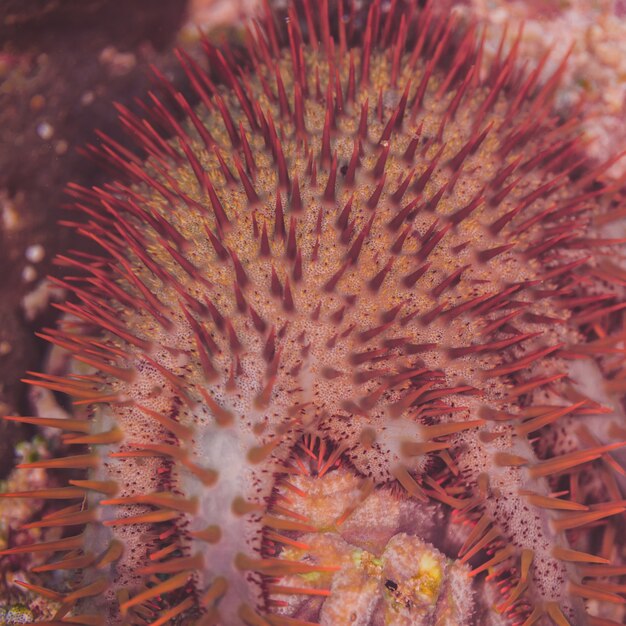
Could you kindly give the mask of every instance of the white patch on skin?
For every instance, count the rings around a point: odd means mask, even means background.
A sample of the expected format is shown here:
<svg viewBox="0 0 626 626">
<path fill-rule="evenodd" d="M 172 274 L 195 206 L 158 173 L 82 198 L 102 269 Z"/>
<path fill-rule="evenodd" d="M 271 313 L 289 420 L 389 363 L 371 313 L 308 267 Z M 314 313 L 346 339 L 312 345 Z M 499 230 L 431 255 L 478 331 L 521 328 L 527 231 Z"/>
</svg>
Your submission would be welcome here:
<svg viewBox="0 0 626 626">
<path fill-rule="evenodd" d="M 235 567 L 235 559 L 239 553 L 255 558 L 252 548 L 255 542 L 254 531 L 256 524 L 250 524 L 249 515 L 237 515 L 232 511 L 233 499 L 238 495 L 244 497 L 249 491 L 253 478 L 253 470 L 247 458 L 248 449 L 254 444 L 254 437 L 233 426 L 226 428 L 215 427 L 202 429 L 197 445 L 202 452 L 202 466 L 219 470 L 218 480 L 214 486 L 206 487 L 192 474 L 181 471 L 180 482 L 183 491 L 189 496 L 198 496 L 201 508 L 192 519 L 190 531 L 204 530 L 208 524 L 218 526 L 221 531 L 221 538 L 214 545 L 196 540 L 191 540 L 191 553 L 200 552 L 204 557 L 205 565 L 201 573 L 201 588 L 208 589 L 214 577 L 223 576 L 228 580 L 228 591 L 220 603 L 220 610 L 223 616 L 236 615 L 240 604 L 247 601 L 254 607 L 258 599 L 252 596 L 254 589 L 246 579 L 246 572 Z"/>
<path fill-rule="evenodd" d="M 626 417 L 620 395 L 616 394 L 609 394 L 606 389 L 606 380 L 602 373 L 598 364 L 590 359 L 581 359 L 569 361 L 568 376 L 580 392 L 594 401 L 613 410 L 613 414 L 585 415 L 583 425 L 604 445 L 616 442 L 615 436 L 610 433 L 611 425 L 616 421 L 620 424 L 626 423 Z M 626 465 L 626 448 L 620 448 L 610 453 L 624 468 Z M 613 474 L 622 487 L 626 490 L 626 478 L 617 472 Z"/>
<path fill-rule="evenodd" d="M 419 456 L 412 460 L 405 457 L 401 451 L 402 444 L 406 442 L 423 442 L 427 440 L 422 426 L 419 422 L 401 417 L 399 418 L 392 418 L 386 410 L 385 427 L 376 433 L 376 439 L 379 444 L 389 450 L 393 456 L 392 456 L 389 463 L 393 463 L 393 459 L 402 460 L 403 464 L 411 469 L 420 467 Z"/>
</svg>

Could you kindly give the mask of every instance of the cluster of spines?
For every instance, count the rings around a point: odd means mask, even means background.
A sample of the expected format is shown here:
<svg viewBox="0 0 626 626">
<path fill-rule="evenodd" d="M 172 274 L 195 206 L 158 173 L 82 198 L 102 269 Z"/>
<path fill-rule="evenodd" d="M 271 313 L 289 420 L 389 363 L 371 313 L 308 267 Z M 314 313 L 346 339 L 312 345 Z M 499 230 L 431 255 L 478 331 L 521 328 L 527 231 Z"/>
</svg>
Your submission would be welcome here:
<svg viewBox="0 0 626 626">
<path fill-rule="evenodd" d="M 289 118 L 309 155 L 307 186 L 317 188 L 328 205 L 335 204 L 338 162 L 330 140 L 336 117 L 354 102 L 358 86 L 368 84 L 370 56 L 375 45 L 389 49 L 392 83 L 397 82 L 410 26 L 417 21 L 415 45 L 408 53 L 410 66 L 423 56 L 429 59 L 411 100 L 408 84 L 392 116 L 383 119 L 382 93 L 374 109 L 384 127 L 378 141 L 381 151 L 371 174 L 379 181 L 367 203 L 373 217 L 386 184 L 385 169 L 391 135 L 405 117 L 416 118 L 433 71 L 451 46 L 454 20 L 435 18 L 431 4 L 415 18 L 395 1 L 386 16 L 377 1 L 371 5 L 362 42 L 363 54 L 358 77 L 352 54 L 345 89 L 333 65 L 335 42 L 330 32 L 327 3 L 317 26 L 309 2 L 303 3 L 310 46 L 328 52 L 331 76 L 325 91 L 317 80 L 315 98 L 326 99 L 327 107 L 319 161 L 308 146 L 303 101 L 310 96 L 302 52 L 304 38 L 294 4 L 290 6 L 287 36 L 295 80 L 291 106 L 275 59 L 280 56 L 280 38 L 269 12 L 248 52 L 268 98 L 278 103 L 281 118 Z M 236 356 L 242 346 L 234 328 L 210 300 L 198 301 L 174 275 L 150 256 L 137 221 L 152 227 L 173 261 L 196 282 L 209 281 L 184 255 L 186 239 L 163 215 L 146 207 L 136 189 L 117 182 L 102 189 L 72 189 L 78 207 L 89 216 L 89 224 L 75 224 L 79 232 L 97 242 L 111 257 L 77 254 L 75 259 L 60 256 L 60 262 L 73 268 L 89 261 L 86 289 L 70 278 L 59 282 L 74 293 L 81 304 L 67 303 L 59 308 L 147 353 L 150 343 L 122 326 L 110 301 L 147 313 L 166 330 L 171 312 L 138 277 L 126 257 L 128 248 L 162 282 L 173 287 L 179 295 L 181 311 L 191 326 L 207 381 L 217 376 L 211 357 L 219 349 L 207 329 L 193 315 L 210 316 Z M 248 312 L 257 331 L 264 334 L 269 326 L 244 298 L 248 277 L 235 252 L 224 247 L 222 234 L 230 228 L 229 216 L 210 178 L 193 153 L 187 132 L 156 96 L 151 96 L 150 123 L 119 107 L 122 122 L 150 157 L 151 175 L 138 157 L 106 136 L 97 152 L 135 181 L 153 187 L 170 206 L 183 203 L 192 211 L 205 214 L 216 227 L 206 232 L 220 261 L 231 263 L 236 278 L 233 288 L 239 312 Z M 272 256 L 272 241 L 282 241 L 293 268 L 283 280 L 273 270 L 271 290 L 288 313 L 296 309 L 291 284 L 301 280 L 303 259 L 296 239 L 297 215 L 302 209 L 300 181 L 290 172 L 273 118 L 262 111 L 243 74 L 237 77 L 222 53 L 206 45 L 217 74 L 234 94 L 252 132 L 260 133 L 274 160 L 278 183 L 273 236 L 254 222 L 261 256 Z M 447 233 L 484 203 L 499 204 L 525 173 L 540 165 L 559 174 L 519 200 L 517 206 L 490 225 L 496 235 L 536 200 L 552 195 L 580 165 L 577 160 L 564 171 L 560 165 L 578 151 L 578 145 L 561 130 L 563 139 L 545 142 L 545 148 L 525 161 L 521 157 L 498 171 L 489 184 L 442 226 L 435 220 L 422 239 L 418 267 L 402 281 L 411 288 L 429 268 L 428 258 Z M 537 90 L 526 118 L 502 139 L 500 153 L 503 158 L 544 124 L 550 111 L 549 98 L 565 65 L 536 90 L 542 64 L 525 78 L 499 129 L 482 123 L 501 91 L 516 78 L 517 39 L 509 54 L 494 63 L 471 137 L 447 165 L 456 173 L 491 131 L 508 129 L 528 94 Z M 251 207 L 262 201 L 255 187 L 256 164 L 244 125 L 233 120 L 221 91 L 188 55 L 179 54 L 194 89 L 210 112 L 221 117 L 235 154 L 231 168 L 209 131 L 183 96 L 162 82 L 192 123 L 209 152 L 216 155 L 225 184 L 241 184 Z M 529 230 L 540 220 L 548 224 L 540 241 L 528 243 L 525 256 L 551 262 L 550 252 L 559 248 L 590 248 L 619 242 L 579 236 L 585 221 L 559 222 L 564 216 L 575 217 L 600 191 L 589 191 L 588 183 L 602 173 L 599 167 L 577 182 L 580 193 L 515 226 L 518 234 Z M 452 319 L 466 312 L 486 318 L 513 295 L 530 288 L 537 298 L 555 298 L 565 308 L 585 308 L 571 319 L 573 323 L 595 325 L 626 306 L 605 295 L 567 297 L 570 286 L 544 290 L 518 283 L 499 293 L 480 296 L 449 308 L 439 305 L 421 316 L 424 325 L 440 315 Z M 355 408 L 366 411 L 385 392 L 403 380 L 425 381 L 397 403 L 397 412 L 419 403 L 421 416 L 432 418 L 451 412 L 446 397 L 475 391 L 466 387 L 435 387 L 431 372 L 408 371 L 390 377 Z M 410 169 L 390 197 L 400 209 L 388 227 L 400 234 L 391 251 L 398 256 L 411 231 L 410 220 L 419 211 L 434 212 L 443 195 L 452 191 L 458 175 L 420 204 L 417 198 L 402 207 L 405 191 L 423 191 L 443 155 L 443 146 L 418 175 Z M 464 96 L 477 82 L 482 47 L 475 47 L 471 28 L 452 56 L 439 92 L 457 83 L 457 92 L 443 116 L 439 132 L 420 149 L 422 157 L 443 135 L 446 121 L 455 117 Z M 119 364 L 127 358 L 122 349 L 84 334 L 48 331 L 45 337 L 73 352 L 77 359 L 114 378 L 129 382 L 134 374 Z M 129 401 L 106 389 L 97 376 L 57 377 L 39 374 L 35 384 L 79 398 L 77 404 Z M 622 444 L 598 445 L 533 464 L 531 460 L 501 453 L 499 463 L 514 466 L 530 464 L 533 477 L 555 475 L 602 457 Z M 345 264 L 326 281 L 325 290 L 332 293 L 349 267 L 355 265 L 372 226 L 369 221 L 356 233 L 349 200 L 338 212 L 336 224 L 347 247 Z M 546 346 L 486 373 L 498 378 L 519 373 L 549 355 L 603 354 L 615 344 L 611 337 L 565 350 L 563 345 Z M 485 411 L 482 420 L 524 419 L 517 429 L 524 436 L 588 405 L 580 403 L 531 415 Z M 389 345 L 372 351 L 366 347 L 393 324 L 406 325 L 416 313 L 399 318 L 400 309 L 388 311 L 382 324 L 359 332 L 364 351 L 353 353 L 355 365 L 384 360 Z M 28 423 L 57 426 L 81 434 L 67 438 L 69 444 L 118 444 L 122 434 L 115 430 L 94 435 L 80 419 L 54 424 L 44 418 L 12 418 Z M 422 485 L 400 466 L 396 478 L 413 497 L 436 497 L 463 510 L 470 506 L 427 478 Z M 413 444 L 415 454 L 438 451 L 453 472 L 454 461 L 446 451 L 445 437 L 480 424 L 475 422 L 433 427 L 428 441 Z M 73 480 L 69 487 L 28 494 L 32 497 L 79 499 L 92 489 L 113 497 L 115 484 Z M 624 511 L 619 502 L 611 506 L 593 505 L 568 514 L 559 524 L 561 530 L 578 527 Z M 350 187 L 361 164 L 362 143 L 370 139 L 367 101 L 362 105 L 352 155 L 343 182 Z M 208 204 L 191 197 L 168 172 L 171 162 L 187 159 Z M 496 540 L 499 533 L 481 516 L 460 556 L 467 559 Z M 450 349 L 450 357 L 498 350 L 534 337 L 535 333 Z M 280 353 L 276 348 L 276 329 L 269 330 L 266 347 L 269 373 L 258 403 L 268 405 Z M 90 469 L 98 460 L 95 452 L 39 463 L 38 467 Z M 156 504 L 160 509 L 127 523 L 171 521 L 187 506 L 169 501 Z M 91 521 L 92 512 L 70 509 L 54 515 L 45 525 L 75 526 Z M 182 572 L 135 598 L 134 606 L 186 583 Z M 49 597 L 69 605 L 81 598 L 102 593 L 102 582 L 64 596 L 48 591 Z M 354 22 L 339 15 L 338 48 L 341 54 L 355 37 Z M 574 503 L 529 493 L 526 498 L 535 506 L 576 510 Z M 180 379 L 147 355 L 145 359 L 190 402 L 188 391 Z M 512 395 L 554 383 L 554 375 L 518 381 Z M 580 259 L 551 268 L 541 276 L 544 281 L 568 274 L 586 262 Z M 485 336 L 510 325 L 523 306 L 487 324 Z M 176 437 L 185 438 L 184 427 L 164 415 L 150 415 Z M 39 550 L 76 550 L 78 538 L 38 545 Z M 432 290 L 439 297 L 461 278 L 462 269 L 451 273 Z M 393 255 L 368 284 L 377 293 L 393 265 Z M 574 584 L 572 593 L 603 600 L 608 598 L 595 587 Z M 487 262 L 506 252 L 512 243 L 479 252 L 479 261 Z M 174 446 L 134 452 L 181 459 Z M 561 552 L 559 559 L 596 562 L 594 556 Z M 420 145 L 418 134 L 406 149 L 405 158 L 411 164 Z M 519 581 L 525 584 L 530 566 L 528 553 L 521 558 Z M 164 614 L 168 620 L 189 607 L 188 599 Z M 164 140 L 156 125 L 175 133 L 178 145 Z M 508 595 L 503 610 L 514 604 L 522 589 L 520 585 Z M 551 605 L 546 610 L 557 623 L 566 619 Z M 318 169 L 329 171 L 323 189 L 318 184 Z M 265 69 L 275 76 L 276 90 L 264 79 Z M 413 354 L 436 348 L 432 345 L 413 345 Z M 487 568 L 501 561 L 502 551 L 497 551 Z M 132 287 L 132 293 L 118 286 L 119 277 Z M 540 617 L 535 609 L 524 623 L 530 624 Z M 231 373 L 234 382 L 238 368 L 235 355 Z M 287 227 L 283 201 L 291 213 Z M 616 282 L 620 278 L 609 270 L 604 272 Z M 514 173 L 519 177 L 502 186 Z M 317 236 L 321 235 L 321 211 Z M 162 615 L 153 625 L 164 623 Z"/>
<path fill-rule="evenodd" d="M 313 476 L 321 480 L 328 472 L 341 467 L 344 462 L 341 447 L 330 448 L 325 440 L 308 434 L 299 441 L 289 462 L 284 468 L 284 474 L 278 477 L 273 496 L 265 519 L 263 551 L 268 561 L 273 561 L 277 566 L 273 578 L 271 571 L 265 586 L 268 608 L 274 610 L 285 605 L 284 601 L 273 597 L 287 595 L 329 597 L 331 593 L 330 588 L 315 586 L 286 586 L 280 579 L 293 574 L 333 573 L 339 570 L 338 566 L 292 561 L 288 562 L 277 558 L 285 547 L 312 551 L 311 547 L 297 536 L 307 533 L 314 533 L 320 531 L 307 517 L 293 510 L 292 498 L 306 498 L 308 494 L 290 481 L 290 476 Z M 356 505 L 350 505 L 335 521 L 335 526 L 340 527 L 354 510 Z M 363 479 L 361 487 L 363 500 L 371 491 L 373 484 L 371 480 Z M 292 495 L 288 498 L 280 494 L 280 488 L 287 493 Z M 301 621 L 302 626 L 314 626 L 314 623 Z"/>
</svg>

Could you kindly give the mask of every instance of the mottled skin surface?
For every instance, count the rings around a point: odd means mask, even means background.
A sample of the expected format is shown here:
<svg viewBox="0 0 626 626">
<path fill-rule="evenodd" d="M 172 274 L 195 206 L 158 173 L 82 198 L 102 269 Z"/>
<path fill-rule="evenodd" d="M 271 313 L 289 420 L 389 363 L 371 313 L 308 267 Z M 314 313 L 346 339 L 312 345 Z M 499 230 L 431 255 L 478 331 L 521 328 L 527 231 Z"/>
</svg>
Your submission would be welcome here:
<svg viewBox="0 0 626 626">
<path fill-rule="evenodd" d="M 85 230 L 114 260 L 91 259 L 87 281 L 75 289 L 81 304 L 65 307 L 87 323 L 76 335 L 73 321 L 53 337 L 98 371 L 96 377 L 53 382 L 88 405 L 90 432 L 108 434 L 79 440 L 97 449 L 83 463 L 92 469 L 89 500 L 94 519 L 84 531 L 84 550 L 108 553 L 109 565 L 84 570 L 88 590 L 64 600 L 77 611 L 106 617 L 106 623 L 282 624 L 318 623 L 314 614 L 301 623 L 276 614 L 269 583 L 313 569 L 284 555 L 279 547 L 305 527 L 285 509 L 271 507 L 276 475 L 284 472 L 302 435 L 314 435 L 363 480 L 363 490 L 393 484 L 412 503 L 440 500 L 472 528 L 456 559 L 485 563 L 510 581 L 499 608 L 511 623 L 587 624 L 583 595 L 590 595 L 572 561 L 607 563 L 603 557 L 572 552 L 565 530 L 624 511 L 620 504 L 599 510 L 592 519 L 575 517 L 589 510 L 584 502 L 556 500 L 547 479 L 602 457 L 618 439 L 607 426 L 619 418 L 610 415 L 582 452 L 553 458 L 557 445 L 534 451 L 529 438 L 550 434 L 557 419 L 597 413 L 607 394 L 584 395 L 567 363 L 577 357 L 588 360 L 589 371 L 600 371 L 590 357 L 576 350 L 591 318 L 603 334 L 612 300 L 594 292 L 589 217 L 603 210 L 593 174 L 581 173 L 575 127 L 550 118 L 550 94 L 556 81 L 537 87 L 535 75 L 516 69 L 514 48 L 481 80 L 472 72 L 480 46 L 472 34 L 455 33 L 452 23 L 398 7 L 396 14 L 382 16 L 374 3 L 362 45 L 347 52 L 346 38 L 359 41 L 349 20 L 333 47 L 322 12 L 319 44 L 304 46 L 301 56 L 273 49 L 276 31 L 257 35 L 252 72 L 240 80 L 215 49 L 209 55 L 225 86 L 216 88 L 184 60 L 204 102 L 189 116 L 181 125 L 156 106 L 156 115 L 178 135 L 167 143 L 123 112 L 151 157 L 145 163 L 109 148 L 135 183 L 75 193 L 91 217 Z M 301 48 L 296 16 L 291 14 L 292 51 Z M 339 590 L 351 574 L 344 569 L 332 587 Z M 275 532 L 268 552 L 266 528 Z M 473 560 L 486 547 L 489 556 Z"/>
</svg>

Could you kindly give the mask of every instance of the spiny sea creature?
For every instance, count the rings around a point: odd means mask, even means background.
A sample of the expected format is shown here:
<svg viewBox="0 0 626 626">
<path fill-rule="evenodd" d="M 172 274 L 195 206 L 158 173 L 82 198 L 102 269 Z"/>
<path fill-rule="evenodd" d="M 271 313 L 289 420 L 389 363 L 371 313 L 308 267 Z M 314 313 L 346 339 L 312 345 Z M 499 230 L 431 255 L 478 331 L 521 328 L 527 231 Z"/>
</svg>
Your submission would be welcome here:
<svg viewBox="0 0 626 626">
<path fill-rule="evenodd" d="M 69 395 L 77 411 L 72 418 L 9 417 L 20 422 L 61 428 L 74 453 L 21 466 L 86 471 L 66 486 L 3 496 L 68 500 L 69 504 L 29 526 L 65 530 L 45 543 L 9 548 L 5 556 L 47 551 L 55 555 L 37 573 L 56 572 L 49 585 L 22 583 L 61 604 L 56 619 L 40 624 L 172 624 L 271 625 L 338 624 L 333 608 L 351 607 L 352 624 L 485 623 L 607 626 L 621 622 L 624 587 L 610 577 L 625 575 L 622 538 L 624 468 L 617 459 L 626 438 L 620 395 L 626 387 L 622 356 L 625 275 L 609 246 L 621 243 L 601 230 L 626 211 L 601 175 L 607 166 L 587 163 L 575 118 L 560 121 L 550 106 L 565 59 L 546 80 L 539 80 L 547 59 L 528 71 L 517 63 L 517 42 L 482 73 L 480 28 L 411 1 L 361 3 L 300 0 L 281 13 L 269 9 L 249 30 L 244 52 L 206 46 L 212 72 L 207 74 L 184 51 L 178 54 L 200 103 L 195 107 L 163 79 L 167 96 L 184 116 L 182 121 L 153 93 L 143 119 L 120 106 L 121 121 L 146 153 L 145 161 L 104 135 L 97 153 L 122 172 L 120 179 L 101 188 L 70 188 L 86 218 L 74 227 L 103 251 L 59 256 L 59 265 L 87 272 L 58 281 L 76 297 L 60 307 L 68 316 L 44 337 L 71 352 L 79 367 L 66 376 L 37 373 L 28 382 Z M 453 553 L 424 523 L 444 515 L 461 523 Z M 398 502 L 398 521 L 385 520 L 384 502 Z M 353 515 L 371 525 L 353 522 L 349 538 L 343 526 Z M 464 590 L 456 599 L 444 598 L 446 588 Z M 314 493 L 324 513 L 316 523 Z M 344 479 L 355 487 L 343 493 L 338 487 Z M 389 527 L 384 539 L 371 533 Z"/>
</svg>

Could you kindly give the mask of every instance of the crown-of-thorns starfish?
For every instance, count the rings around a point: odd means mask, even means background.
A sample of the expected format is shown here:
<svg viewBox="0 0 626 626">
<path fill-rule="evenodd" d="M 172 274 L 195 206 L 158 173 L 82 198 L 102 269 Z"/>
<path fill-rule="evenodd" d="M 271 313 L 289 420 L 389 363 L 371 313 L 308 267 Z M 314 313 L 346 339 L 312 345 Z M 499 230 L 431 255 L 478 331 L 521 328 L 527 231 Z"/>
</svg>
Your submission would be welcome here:
<svg viewBox="0 0 626 626">
<path fill-rule="evenodd" d="M 24 586 L 60 604 L 58 614 L 48 624 L 334 625 L 352 601 L 351 624 L 451 623 L 610 625 L 621 623 L 624 588 L 614 577 L 624 575 L 622 469 L 617 459 L 626 436 L 619 396 L 626 387 L 622 359 L 625 270 L 617 264 L 604 226 L 626 212 L 601 177 L 605 167 L 587 163 L 575 120 L 558 120 L 550 101 L 566 62 L 540 80 L 547 58 L 528 71 L 516 62 L 519 38 L 501 48 L 485 73 L 480 69 L 484 42 L 478 28 L 409 1 L 359 3 L 300 0 L 281 13 L 270 10 L 247 31 L 245 50 L 218 49 L 205 42 L 211 73 L 182 51 L 178 54 L 199 104 L 195 107 L 163 79 L 163 99 L 150 94 L 143 119 L 120 106 L 121 121 L 145 153 L 145 161 L 103 134 L 96 154 L 120 170 L 120 178 L 100 188 L 70 190 L 86 219 L 74 228 L 101 248 L 101 253 L 60 255 L 59 265 L 86 272 L 57 282 L 73 293 L 62 325 L 43 336 L 72 353 L 80 368 L 65 377 L 34 373 L 28 382 L 69 395 L 77 409 L 73 418 L 11 417 L 7 419 L 63 429 L 68 455 L 20 466 L 85 471 L 84 477 L 44 491 L 2 494 L 68 502 L 30 527 L 63 530 L 45 542 L 9 548 L 4 555 L 50 552 L 49 564 L 37 567 Z M 421 526 L 420 506 L 461 522 L 456 550 L 445 555 Z M 383 540 L 364 536 L 384 526 L 388 488 L 406 514 Z M 342 525 L 366 503 L 380 515 L 342 535 Z M 336 517 L 330 516 L 343 475 L 353 487 Z M 455 585 L 482 597 L 449 599 L 450 578 L 480 581 Z M 401 570 L 412 550 L 419 560 Z"/>
</svg>

